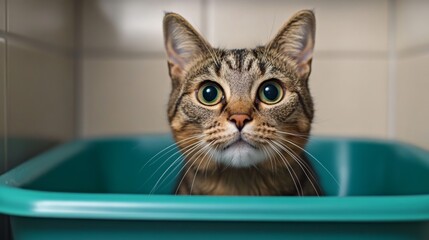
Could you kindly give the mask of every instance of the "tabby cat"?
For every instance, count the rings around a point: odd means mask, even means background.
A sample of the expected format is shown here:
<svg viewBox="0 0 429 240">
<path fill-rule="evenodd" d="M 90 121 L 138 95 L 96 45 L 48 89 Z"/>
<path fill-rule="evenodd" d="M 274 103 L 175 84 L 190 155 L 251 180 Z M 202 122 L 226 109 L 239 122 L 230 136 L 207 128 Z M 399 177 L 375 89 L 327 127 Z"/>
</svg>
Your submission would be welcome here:
<svg viewBox="0 0 429 240">
<path fill-rule="evenodd" d="M 315 38 L 315 16 L 311 10 L 303 10 L 294 15 L 268 44 L 251 49 L 236 49 L 230 50 L 214 48 L 181 16 L 175 13 L 166 13 L 163 23 L 165 46 L 168 58 L 169 73 L 172 81 L 172 89 L 168 105 L 168 116 L 173 135 L 185 158 L 176 194 L 201 195 L 294 195 L 305 196 L 322 194 L 315 174 L 303 151 L 308 138 L 314 113 L 313 104 L 308 85 Z"/>
</svg>

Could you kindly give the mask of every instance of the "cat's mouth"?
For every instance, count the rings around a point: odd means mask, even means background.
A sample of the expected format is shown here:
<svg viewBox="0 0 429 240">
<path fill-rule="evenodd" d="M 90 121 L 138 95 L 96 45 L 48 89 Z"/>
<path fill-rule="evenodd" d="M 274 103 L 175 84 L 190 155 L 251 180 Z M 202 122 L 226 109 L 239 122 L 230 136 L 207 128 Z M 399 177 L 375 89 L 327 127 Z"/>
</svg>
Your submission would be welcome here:
<svg viewBox="0 0 429 240">
<path fill-rule="evenodd" d="M 266 157 L 263 152 L 252 143 L 248 141 L 241 136 L 237 136 L 237 137 L 219 151 L 216 151 L 217 154 L 214 155 L 214 159 L 219 162 L 228 166 L 239 167 L 248 167 L 256 164 L 266 159 Z"/>
<path fill-rule="evenodd" d="M 238 139 L 227 145 L 227 146 L 223 148 L 223 150 L 227 150 L 229 148 L 233 147 L 237 148 L 241 148 L 250 147 L 254 149 L 256 149 L 258 148 L 251 143 L 247 141 L 240 136 Z"/>
</svg>

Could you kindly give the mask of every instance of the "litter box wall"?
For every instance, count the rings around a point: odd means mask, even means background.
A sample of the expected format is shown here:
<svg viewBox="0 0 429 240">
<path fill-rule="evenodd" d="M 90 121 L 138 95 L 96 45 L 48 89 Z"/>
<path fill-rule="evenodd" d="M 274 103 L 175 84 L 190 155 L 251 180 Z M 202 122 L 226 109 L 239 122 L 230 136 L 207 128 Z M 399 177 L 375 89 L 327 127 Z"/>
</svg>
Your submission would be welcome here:
<svg viewBox="0 0 429 240">
<path fill-rule="evenodd" d="M 73 0 L 0 0 L 0 174 L 31 157 L 61 142 L 71 139 L 74 135 L 74 111 L 74 58 L 75 4 Z M 0 239 L 8 239 L 8 225 L 6 217 L 0 216 Z"/>
</svg>

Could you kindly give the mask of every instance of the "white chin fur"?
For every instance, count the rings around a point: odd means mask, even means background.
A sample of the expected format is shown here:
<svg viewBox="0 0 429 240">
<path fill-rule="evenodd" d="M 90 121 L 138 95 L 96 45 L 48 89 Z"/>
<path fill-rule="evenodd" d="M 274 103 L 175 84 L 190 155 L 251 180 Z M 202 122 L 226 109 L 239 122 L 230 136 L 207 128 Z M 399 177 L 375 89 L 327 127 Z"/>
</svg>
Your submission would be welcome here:
<svg viewBox="0 0 429 240">
<path fill-rule="evenodd" d="M 216 151 L 216 154 L 214 156 L 215 160 L 227 166 L 238 167 L 236 168 L 243 167 L 248 167 L 264 161 L 266 157 L 263 151 L 254 148 L 247 144 L 238 143 L 240 144 L 235 144 L 224 150 Z"/>
</svg>

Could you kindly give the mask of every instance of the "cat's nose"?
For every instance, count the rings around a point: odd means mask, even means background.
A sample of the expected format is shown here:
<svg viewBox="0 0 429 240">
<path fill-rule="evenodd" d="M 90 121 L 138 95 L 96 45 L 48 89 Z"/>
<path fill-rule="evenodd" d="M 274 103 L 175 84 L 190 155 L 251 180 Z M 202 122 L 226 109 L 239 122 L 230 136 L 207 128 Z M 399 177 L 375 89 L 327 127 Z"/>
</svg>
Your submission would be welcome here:
<svg viewBox="0 0 429 240">
<path fill-rule="evenodd" d="M 246 123 L 251 121 L 252 119 L 249 115 L 245 114 L 234 114 L 229 117 L 229 121 L 233 122 L 240 132 Z"/>
</svg>

